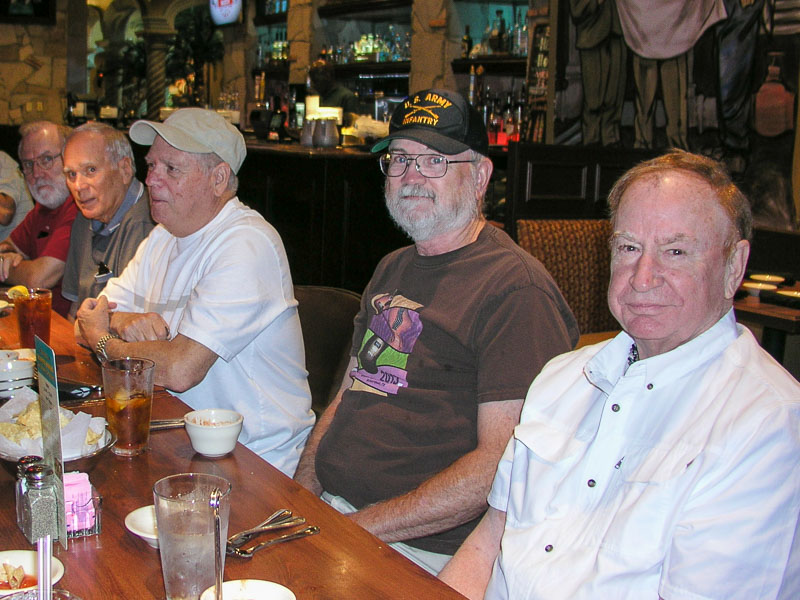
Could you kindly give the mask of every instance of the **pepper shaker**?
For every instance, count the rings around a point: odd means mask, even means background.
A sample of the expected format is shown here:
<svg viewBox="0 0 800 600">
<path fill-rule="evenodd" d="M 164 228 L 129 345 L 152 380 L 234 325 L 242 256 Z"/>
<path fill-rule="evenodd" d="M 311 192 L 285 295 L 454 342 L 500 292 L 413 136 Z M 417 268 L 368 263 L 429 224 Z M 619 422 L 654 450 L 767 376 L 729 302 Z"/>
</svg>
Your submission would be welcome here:
<svg viewBox="0 0 800 600">
<path fill-rule="evenodd" d="M 25 517 L 25 509 L 24 496 L 27 488 L 25 476 L 24 472 L 27 467 L 42 462 L 44 458 L 34 455 L 28 455 L 20 458 L 17 463 L 15 491 L 16 507 L 16 514 L 17 524 L 22 530 Z"/>
<path fill-rule="evenodd" d="M 24 472 L 26 489 L 24 495 L 23 509 L 25 518 L 22 529 L 27 539 L 32 543 L 49 535 L 58 537 L 58 525 L 57 521 L 58 503 L 55 478 L 52 467 L 44 463 L 38 463 L 27 467 Z"/>
</svg>

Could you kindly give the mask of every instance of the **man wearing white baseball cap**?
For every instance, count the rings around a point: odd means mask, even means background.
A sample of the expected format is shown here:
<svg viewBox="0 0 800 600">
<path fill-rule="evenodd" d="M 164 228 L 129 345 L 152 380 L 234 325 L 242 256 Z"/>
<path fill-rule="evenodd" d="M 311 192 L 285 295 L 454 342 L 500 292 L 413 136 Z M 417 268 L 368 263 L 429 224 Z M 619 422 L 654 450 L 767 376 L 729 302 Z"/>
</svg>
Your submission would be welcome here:
<svg viewBox="0 0 800 600">
<path fill-rule="evenodd" d="M 152 217 L 158 224 L 119 277 L 111 279 L 100 297 L 87 299 L 77 313 L 76 330 L 78 341 L 93 349 L 101 360 L 129 356 L 150 358 L 156 362 L 156 383 L 172 391 L 193 408 L 230 407 L 245 416 L 240 441 L 285 473 L 292 475 L 314 420 L 305 368 L 302 338 L 286 253 L 278 233 L 258 214 L 236 199 L 237 171 L 247 155 L 242 134 L 214 111 L 190 107 L 176 111 L 162 123 L 140 120 L 129 128 L 132 141 L 151 146 L 146 158 Z"/>
</svg>

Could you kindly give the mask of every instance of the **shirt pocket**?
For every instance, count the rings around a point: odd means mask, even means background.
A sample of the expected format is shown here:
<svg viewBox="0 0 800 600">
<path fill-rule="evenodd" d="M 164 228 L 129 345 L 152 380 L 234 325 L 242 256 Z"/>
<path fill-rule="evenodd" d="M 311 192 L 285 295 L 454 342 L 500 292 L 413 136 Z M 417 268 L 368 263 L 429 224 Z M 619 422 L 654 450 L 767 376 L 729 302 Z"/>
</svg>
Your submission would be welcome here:
<svg viewBox="0 0 800 600">
<path fill-rule="evenodd" d="M 587 442 L 576 437 L 576 432 L 563 429 L 541 421 L 531 420 L 515 429 L 516 442 L 511 477 L 511 491 L 507 518 L 515 519 L 517 525 L 525 527 L 548 520 L 559 519 L 567 515 L 571 507 L 557 500 L 559 488 L 569 479 L 571 473 L 579 464 L 587 449 Z"/>
<path fill-rule="evenodd" d="M 654 567 L 662 562 L 668 552 L 675 529 L 681 518 L 682 509 L 690 492 L 694 485 L 699 467 L 698 457 L 703 449 L 698 446 L 679 442 L 669 447 L 661 446 L 637 449 L 627 453 L 622 463 L 618 489 L 613 492 L 615 509 L 608 527 L 603 537 L 601 553 L 611 554 L 615 560 L 631 561 L 640 568 Z"/>
</svg>

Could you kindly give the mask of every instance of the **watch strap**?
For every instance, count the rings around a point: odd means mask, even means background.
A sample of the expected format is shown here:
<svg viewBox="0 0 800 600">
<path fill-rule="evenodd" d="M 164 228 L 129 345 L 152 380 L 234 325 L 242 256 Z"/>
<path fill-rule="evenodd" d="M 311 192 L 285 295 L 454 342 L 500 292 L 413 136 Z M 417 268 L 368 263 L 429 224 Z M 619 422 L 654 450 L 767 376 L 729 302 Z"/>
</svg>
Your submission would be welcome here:
<svg viewBox="0 0 800 600">
<path fill-rule="evenodd" d="M 112 339 L 119 339 L 118 335 L 111 333 L 107 333 L 100 337 L 96 345 L 95 350 L 95 354 L 99 357 L 103 363 L 109 360 L 107 353 L 106 348 L 107 343 Z"/>
</svg>

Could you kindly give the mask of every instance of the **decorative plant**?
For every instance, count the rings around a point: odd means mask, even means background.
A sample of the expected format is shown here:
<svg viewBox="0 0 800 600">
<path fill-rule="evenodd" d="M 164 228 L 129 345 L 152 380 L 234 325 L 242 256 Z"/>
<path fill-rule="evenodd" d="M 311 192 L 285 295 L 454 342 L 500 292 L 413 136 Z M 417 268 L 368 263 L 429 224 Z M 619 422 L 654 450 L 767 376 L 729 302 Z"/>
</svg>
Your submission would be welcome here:
<svg viewBox="0 0 800 600">
<path fill-rule="evenodd" d="M 177 33 L 172 39 L 168 50 L 165 68 L 168 81 L 184 79 L 189 87 L 186 94 L 179 103 L 185 104 L 200 105 L 205 104 L 205 66 L 219 62 L 224 56 L 223 35 L 212 22 L 207 4 L 186 9 L 177 15 L 174 24 Z"/>
<path fill-rule="evenodd" d="M 121 99 L 123 115 L 127 117 L 139 116 L 141 107 L 146 98 L 146 55 L 144 42 L 140 40 L 135 42 L 127 41 L 120 55 L 120 66 L 122 70 Z"/>
</svg>

